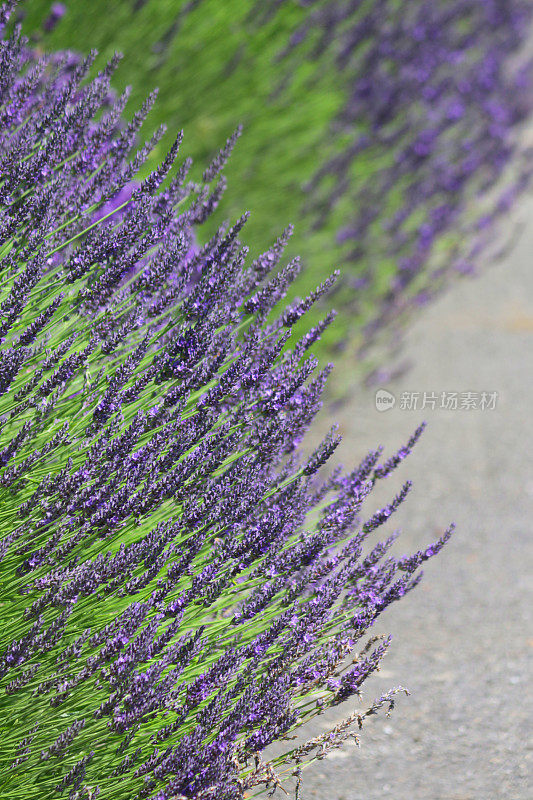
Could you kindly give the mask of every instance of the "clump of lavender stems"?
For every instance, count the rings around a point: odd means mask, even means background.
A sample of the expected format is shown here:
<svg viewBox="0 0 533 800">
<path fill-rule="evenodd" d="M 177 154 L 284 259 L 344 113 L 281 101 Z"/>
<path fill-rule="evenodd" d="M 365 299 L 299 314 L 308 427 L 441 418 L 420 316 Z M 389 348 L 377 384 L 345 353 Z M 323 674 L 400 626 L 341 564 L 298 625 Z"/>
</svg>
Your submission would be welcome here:
<svg viewBox="0 0 533 800">
<path fill-rule="evenodd" d="M 321 371 L 308 352 L 333 315 L 288 347 L 292 326 L 329 287 L 335 275 L 309 297 L 273 314 L 299 270 L 297 259 L 279 267 L 290 229 L 251 264 L 240 238 L 247 216 L 221 229 L 203 246 L 198 228 L 216 208 L 225 185 L 221 172 L 238 135 L 231 137 L 197 184 L 187 180 L 188 160 L 181 160 L 179 135 L 162 164 L 143 181 L 134 181 L 160 134 L 135 152 L 135 140 L 154 96 L 127 122 L 122 122 L 127 93 L 110 102 L 110 79 L 117 60 L 89 80 L 93 55 L 78 63 L 67 55 L 34 59 L 17 29 L 0 43 L 0 132 L 0 420 L 0 565 L 2 625 L 0 648 L 0 794 L 4 800 L 101 797 L 110 800 L 236 800 L 253 787 L 276 784 L 287 764 L 297 768 L 341 743 L 352 723 L 361 724 L 365 714 L 353 715 L 325 741 L 313 740 L 266 764 L 260 752 L 317 713 L 359 693 L 365 678 L 378 667 L 389 643 L 370 640 L 347 668 L 345 661 L 382 611 L 418 583 L 420 564 L 438 552 L 450 536 L 451 528 L 428 548 L 398 560 L 389 554 L 394 536 L 365 549 L 368 537 L 397 510 L 409 492 L 408 482 L 383 509 L 365 516 L 361 507 L 376 482 L 388 477 L 414 446 L 423 428 L 390 460 L 373 450 L 353 471 L 320 479 L 318 473 L 339 442 L 333 431 L 308 459 L 298 447 L 318 408 L 329 367 Z M 368 708 L 367 715 L 394 701 L 394 689 Z M 2 30 L 9 19 L 9 4 L 0 11 Z"/>
<path fill-rule="evenodd" d="M 533 9 L 529 0 L 422 0 L 405 4 L 394 0 L 305 2 L 310 12 L 294 31 L 279 57 L 282 62 L 292 54 L 317 61 L 331 55 L 347 97 L 328 132 L 330 152 L 307 183 L 305 211 L 316 229 L 324 228 L 339 202 L 350 196 L 352 220 L 346 219 L 337 232 L 337 241 L 347 247 L 345 259 L 352 263 L 355 275 L 347 273 L 348 285 L 358 290 L 355 295 L 344 294 L 345 301 L 358 303 L 362 290 L 374 298 L 373 317 L 365 327 L 365 346 L 382 330 L 390 327 L 410 309 L 427 304 L 455 273 L 474 273 L 483 256 L 500 254 L 501 242 L 495 235 L 500 219 L 532 182 L 531 150 L 521 142 L 521 125 L 530 117 L 533 106 L 532 63 L 527 47 Z M 287 80 L 293 72 L 287 62 Z M 275 0 L 262 9 L 278 6 Z"/>
</svg>

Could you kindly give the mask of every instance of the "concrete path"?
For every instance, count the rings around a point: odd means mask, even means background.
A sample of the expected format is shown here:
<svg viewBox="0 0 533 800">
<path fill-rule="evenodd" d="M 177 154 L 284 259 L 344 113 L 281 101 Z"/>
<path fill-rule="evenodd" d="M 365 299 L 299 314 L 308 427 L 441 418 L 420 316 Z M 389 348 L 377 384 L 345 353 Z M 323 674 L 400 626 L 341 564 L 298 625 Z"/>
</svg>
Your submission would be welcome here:
<svg viewBox="0 0 533 800">
<path fill-rule="evenodd" d="M 344 436 L 339 459 L 347 465 L 356 462 L 371 445 L 384 444 L 388 454 L 404 443 L 422 418 L 429 424 L 415 451 L 388 482 L 385 500 L 409 477 L 415 482 L 414 490 L 388 529 L 403 528 L 397 551 L 409 552 L 425 545 L 454 520 L 458 529 L 445 550 L 427 565 L 422 585 L 382 615 L 378 632 L 392 632 L 394 640 L 381 672 L 365 685 L 365 702 L 400 683 L 410 689 L 412 697 L 400 699 L 390 719 L 383 715 L 366 721 L 359 751 L 351 744 L 305 771 L 300 800 L 500 800 L 532 800 L 533 697 L 532 688 L 533 624 L 532 545 L 533 493 L 533 200 L 524 211 L 531 222 L 510 256 L 475 280 L 461 280 L 417 321 L 407 338 L 405 352 L 416 364 L 407 375 L 383 387 L 397 397 L 394 408 L 381 413 L 376 410 L 374 391 L 358 389 L 347 407 L 335 412 Z M 498 392 L 495 409 L 439 409 L 441 391 L 463 393 L 472 392 L 479 405 L 482 393 Z M 355 704 L 347 702 L 336 715 L 316 718 L 308 733 L 316 735 L 351 713 Z M 402 394 L 408 399 L 418 391 L 418 411 L 401 408 Z M 437 407 L 420 410 L 424 392 L 437 394 Z M 324 429 L 331 423 L 324 413 L 321 422 Z M 377 496 L 366 510 L 373 511 Z"/>
</svg>

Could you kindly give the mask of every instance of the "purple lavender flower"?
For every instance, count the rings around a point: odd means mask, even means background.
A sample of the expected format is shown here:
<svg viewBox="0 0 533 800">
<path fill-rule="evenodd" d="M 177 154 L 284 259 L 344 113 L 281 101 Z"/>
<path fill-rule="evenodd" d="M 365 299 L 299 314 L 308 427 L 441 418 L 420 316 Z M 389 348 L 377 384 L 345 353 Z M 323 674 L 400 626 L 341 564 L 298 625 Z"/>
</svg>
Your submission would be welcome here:
<svg viewBox="0 0 533 800">
<path fill-rule="evenodd" d="M 417 585 L 419 565 L 441 549 L 450 531 L 424 550 L 397 560 L 390 554 L 391 536 L 365 552 L 367 538 L 391 517 L 410 491 L 407 483 L 386 507 L 364 520 L 362 505 L 376 482 L 391 475 L 421 434 L 419 429 L 399 453 L 379 466 L 380 452 L 371 453 L 354 471 L 320 480 L 318 473 L 339 442 L 333 431 L 308 460 L 297 449 L 317 410 L 327 374 L 307 352 L 333 315 L 288 348 L 292 326 L 329 287 L 331 280 L 286 310 L 278 307 L 299 268 L 295 260 L 277 271 L 290 230 L 252 263 L 240 239 L 247 214 L 200 246 L 199 226 L 213 213 L 224 188 L 221 172 L 237 137 L 233 135 L 197 184 L 187 180 L 188 160 L 181 161 L 179 135 L 161 165 L 142 181 L 137 174 L 157 138 L 134 153 L 136 135 L 153 98 L 126 124 L 121 122 L 125 97 L 107 107 L 114 61 L 90 79 L 92 57 L 72 64 L 68 57 L 31 59 L 18 29 L 1 43 L 0 94 L 4 125 L 0 134 L 0 307 L 2 311 L 0 437 L 2 631 L 0 635 L 0 687 L 4 713 L 0 741 L 2 797 L 35 800 L 56 796 L 162 800 L 237 800 L 251 787 L 273 781 L 274 764 L 263 765 L 257 753 L 323 709 L 352 695 L 379 664 L 387 646 L 368 643 L 347 675 L 342 663 L 382 610 Z M 369 714 L 393 698 L 390 694 L 369 708 Z"/>
<path fill-rule="evenodd" d="M 43 29 L 47 32 L 51 32 L 66 13 L 67 9 L 64 3 L 54 2 L 51 7 L 49 15 L 45 20 L 43 24 Z"/>
</svg>

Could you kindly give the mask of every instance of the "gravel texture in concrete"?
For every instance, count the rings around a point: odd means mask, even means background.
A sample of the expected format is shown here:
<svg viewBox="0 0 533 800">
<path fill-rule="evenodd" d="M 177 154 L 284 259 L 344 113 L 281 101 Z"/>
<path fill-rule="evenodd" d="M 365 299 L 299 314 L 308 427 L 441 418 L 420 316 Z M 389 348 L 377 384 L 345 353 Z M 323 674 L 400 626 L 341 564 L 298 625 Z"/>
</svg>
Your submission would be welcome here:
<svg viewBox="0 0 533 800">
<path fill-rule="evenodd" d="M 533 644 L 533 603 L 531 530 L 533 515 L 533 431 L 531 421 L 533 390 L 533 227 L 530 223 L 509 256 L 474 280 L 461 280 L 416 322 L 407 338 L 405 351 L 415 364 L 408 374 L 382 387 L 394 395 L 394 406 L 383 412 L 376 409 L 375 390 L 356 389 L 346 407 L 320 419 L 324 431 L 336 416 L 344 438 L 338 459 L 348 466 L 358 461 L 368 448 L 383 443 L 388 454 L 404 443 L 422 418 L 428 427 L 415 450 L 367 506 L 367 513 L 374 510 L 379 499 L 388 500 L 408 477 L 414 481 L 414 491 L 386 529 L 402 528 L 396 552 L 410 552 L 427 544 L 454 520 L 458 529 L 444 551 L 428 563 L 421 586 L 383 613 L 376 632 L 393 633 L 393 643 L 379 673 L 366 683 L 362 709 L 385 689 L 400 684 L 411 690 L 410 698 L 401 698 L 389 719 L 384 713 L 365 722 L 360 751 L 351 743 L 304 771 L 300 800 L 489 800 L 530 800 L 533 796 L 531 764 L 533 704 L 531 688 Z M 310 736 L 318 735 L 348 715 L 359 705 L 354 700 L 319 718 L 305 731 Z M 443 394 L 457 392 L 458 408 L 440 408 Z M 533 221 L 533 202 L 529 201 L 526 218 Z M 417 392 L 417 408 L 405 408 Z"/>
</svg>

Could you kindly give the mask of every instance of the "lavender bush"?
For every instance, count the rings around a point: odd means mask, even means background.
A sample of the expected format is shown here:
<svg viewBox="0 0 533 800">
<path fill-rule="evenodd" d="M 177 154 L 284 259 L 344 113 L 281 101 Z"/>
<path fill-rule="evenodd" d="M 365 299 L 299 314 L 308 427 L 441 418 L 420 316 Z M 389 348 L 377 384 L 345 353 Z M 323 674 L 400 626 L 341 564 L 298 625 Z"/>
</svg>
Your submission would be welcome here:
<svg viewBox="0 0 533 800">
<path fill-rule="evenodd" d="M 187 179 L 189 160 L 181 161 L 179 135 L 161 164 L 144 180 L 135 180 L 161 133 L 135 153 L 135 137 L 154 99 L 152 95 L 128 123 L 122 121 L 127 94 L 111 100 L 110 81 L 116 59 L 89 81 L 93 55 L 79 62 L 66 54 L 35 59 L 17 30 L 0 44 L 0 312 L 0 490 L 1 494 L 0 793 L 3 800 L 42 800 L 61 796 L 115 800 L 236 800 L 253 788 L 277 784 L 282 776 L 337 746 L 365 716 L 394 701 L 395 689 L 327 735 L 265 762 L 261 751 L 325 709 L 359 693 L 365 678 L 378 667 L 389 640 L 361 640 L 381 611 L 418 584 L 420 564 L 438 552 L 450 536 L 451 528 L 431 546 L 406 558 L 389 555 L 394 535 L 367 548 L 367 538 L 391 516 L 409 493 L 408 482 L 384 508 L 365 517 L 361 506 L 376 483 L 388 477 L 414 446 L 423 428 L 391 459 L 373 450 L 355 470 L 319 479 L 318 473 L 340 441 L 334 430 L 308 459 L 299 445 L 317 410 L 327 374 L 308 353 L 334 315 L 330 314 L 289 347 L 292 328 L 331 285 L 335 274 L 304 300 L 290 304 L 273 314 L 299 270 L 297 259 L 279 267 L 291 230 L 287 229 L 265 253 L 251 261 L 239 239 L 246 215 L 199 247 L 197 230 L 215 209 L 225 185 L 220 173 L 236 140 L 234 135 L 196 183 Z M 0 25 L 5 29 L 10 8 L 2 7 Z M 362 650 L 348 665 L 344 659 L 358 646 Z"/>
<path fill-rule="evenodd" d="M 336 240 L 348 248 L 346 258 L 359 273 L 350 285 L 359 291 L 368 286 L 376 306 L 365 332 L 368 339 L 413 307 L 427 304 L 454 273 L 474 273 L 482 252 L 493 240 L 498 220 L 531 182 L 531 153 L 518 145 L 517 128 L 532 112 L 531 58 L 517 56 L 529 32 L 533 4 L 528 0 L 513 2 L 494 0 L 419 0 L 408 4 L 382 0 L 366 4 L 345 0 L 303 3 L 313 9 L 292 35 L 280 58 L 294 57 L 286 66 L 289 77 L 303 50 L 308 58 L 319 59 L 329 52 L 347 89 L 347 98 L 331 126 L 329 152 L 306 185 L 307 200 L 304 207 L 316 229 L 322 228 L 339 203 L 349 201 Z M 343 300 L 353 307 L 354 299 L 345 294 Z M 377 258 L 380 265 L 379 273 L 373 268 Z"/>
<path fill-rule="evenodd" d="M 105 0 L 68 0 L 66 13 L 52 35 L 41 42 L 47 47 L 87 49 L 86 30 L 91 29 L 91 44 L 109 56 L 117 46 L 127 54 L 115 78 L 118 88 L 133 80 L 139 103 L 145 86 L 160 86 L 160 118 L 186 127 L 197 162 L 203 164 L 239 119 L 248 133 L 228 167 L 229 189 L 224 203 L 234 216 L 240 213 L 244 196 L 259 213 L 248 224 L 247 239 L 255 254 L 268 245 L 289 218 L 298 223 L 288 254 L 300 253 L 307 267 L 293 289 L 305 294 L 324 279 L 325 262 L 343 267 L 334 295 L 339 318 L 318 346 L 344 343 L 353 352 L 376 338 L 390 339 L 396 329 L 456 276 L 476 271 L 507 242 L 500 218 L 529 184 L 532 161 L 521 141 L 521 124 L 532 115 L 531 66 L 521 55 L 531 31 L 532 0 L 247 0 L 122 0 L 111 5 Z M 39 25 L 51 1 L 33 0 L 28 6 L 28 24 Z M 325 311 L 317 304 L 308 318 L 314 324 Z"/>
</svg>

